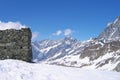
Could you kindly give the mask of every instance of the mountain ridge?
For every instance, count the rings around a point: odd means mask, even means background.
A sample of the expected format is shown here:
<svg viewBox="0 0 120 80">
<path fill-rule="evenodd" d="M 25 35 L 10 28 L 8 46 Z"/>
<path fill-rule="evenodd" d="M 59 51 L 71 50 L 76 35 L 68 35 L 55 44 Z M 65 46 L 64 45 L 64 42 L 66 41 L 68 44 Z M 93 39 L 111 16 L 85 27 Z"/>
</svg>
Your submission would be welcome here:
<svg viewBox="0 0 120 80">
<path fill-rule="evenodd" d="M 120 16 L 118 16 L 116 20 L 112 23 L 108 23 L 107 27 L 105 29 L 98 37 L 99 40 L 111 41 L 112 39 L 112 41 L 115 40 L 119 40 L 120 38 Z"/>
<path fill-rule="evenodd" d="M 84 68 L 91 68 L 103 70 L 111 70 L 120 72 L 120 17 L 118 17 L 114 22 L 108 25 L 107 26 L 103 32 L 96 38 L 93 38 L 89 40 L 84 41 L 80 41 L 69 36 L 70 37 L 65 37 L 64 39 L 60 40 L 45 40 L 38 42 L 33 42 L 32 44 L 34 56 L 33 61 L 36 62 L 41 62 L 49 64 L 55 64 L 59 65 L 70 66 Z"/>
</svg>

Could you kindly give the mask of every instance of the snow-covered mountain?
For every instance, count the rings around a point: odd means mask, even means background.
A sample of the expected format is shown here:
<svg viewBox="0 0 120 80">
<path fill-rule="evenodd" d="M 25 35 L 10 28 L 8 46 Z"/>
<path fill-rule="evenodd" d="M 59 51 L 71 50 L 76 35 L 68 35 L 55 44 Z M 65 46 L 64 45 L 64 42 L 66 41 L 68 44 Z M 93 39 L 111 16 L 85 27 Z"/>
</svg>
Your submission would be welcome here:
<svg viewBox="0 0 120 80">
<path fill-rule="evenodd" d="M 110 23 L 109 22 L 105 30 L 99 35 L 98 39 L 101 40 L 106 40 L 106 41 L 110 40 L 108 41 L 113 40 L 120 40 L 120 16 L 118 16 L 116 20 L 114 22 Z"/>
<path fill-rule="evenodd" d="M 85 41 L 80 41 L 69 36 L 70 37 L 65 37 L 64 39 L 60 40 L 49 40 L 37 41 L 32 43 L 33 51 L 33 61 L 36 62 L 41 62 L 51 64 L 55 64 L 59 65 L 70 66 L 84 68 L 91 68 L 103 70 L 109 70 L 120 71 L 120 17 L 118 17 L 114 22 L 109 24 L 106 28 L 98 37 L 99 38 L 95 38 Z"/>
<path fill-rule="evenodd" d="M 39 42 L 37 41 L 32 43 L 33 51 L 34 55 L 33 58 L 34 62 L 39 61 L 47 61 L 45 60 L 49 61 L 53 61 L 64 57 L 70 55 L 78 55 L 80 54 L 82 50 L 84 50 L 85 47 L 89 46 L 89 45 L 92 40 L 87 41 L 83 42 L 80 42 L 80 41 L 69 36 L 70 37 L 65 37 L 64 39 L 60 40 L 44 40 Z"/>
</svg>

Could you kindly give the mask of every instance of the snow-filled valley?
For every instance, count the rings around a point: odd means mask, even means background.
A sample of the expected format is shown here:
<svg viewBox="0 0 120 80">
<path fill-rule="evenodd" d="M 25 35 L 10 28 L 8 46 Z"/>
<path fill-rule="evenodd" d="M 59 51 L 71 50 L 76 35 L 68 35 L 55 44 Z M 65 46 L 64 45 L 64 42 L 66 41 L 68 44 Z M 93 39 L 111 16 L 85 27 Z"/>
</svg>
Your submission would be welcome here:
<svg viewBox="0 0 120 80">
<path fill-rule="evenodd" d="M 0 63 L 0 80 L 120 80 L 120 73 L 111 71 L 103 71 L 92 69 L 75 68 L 73 67 L 66 67 L 54 65 L 50 65 L 41 63 L 28 63 L 23 61 L 15 60 L 1 60 Z"/>
</svg>

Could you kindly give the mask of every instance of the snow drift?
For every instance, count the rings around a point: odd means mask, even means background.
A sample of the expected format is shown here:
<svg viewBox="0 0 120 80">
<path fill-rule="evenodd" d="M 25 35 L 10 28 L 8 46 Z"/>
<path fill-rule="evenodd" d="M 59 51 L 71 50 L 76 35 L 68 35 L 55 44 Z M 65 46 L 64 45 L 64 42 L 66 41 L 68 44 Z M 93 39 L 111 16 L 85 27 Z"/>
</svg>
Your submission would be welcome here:
<svg viewBox="0 0 120 80">
<path fill-rule="evenodd" d="M 68 67 L 59 66 L 53 65 L 41 64 L 33 63 L 29 63 L 21 61 L 15 60 L 1 60 L 0 63 L 0 80 L 119 80 L 120 78 L 120 73 L 115 72 L 105 71 L 94 70 L 84 69 Z"/>
</svg>

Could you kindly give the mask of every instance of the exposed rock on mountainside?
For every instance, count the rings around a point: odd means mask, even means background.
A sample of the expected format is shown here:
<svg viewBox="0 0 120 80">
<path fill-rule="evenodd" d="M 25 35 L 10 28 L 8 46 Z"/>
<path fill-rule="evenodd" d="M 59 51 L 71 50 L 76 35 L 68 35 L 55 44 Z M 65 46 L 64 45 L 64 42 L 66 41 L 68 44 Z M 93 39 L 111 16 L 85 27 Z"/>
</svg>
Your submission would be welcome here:
<svg viewBox="0 0 120 80">
<path fill-rule="evenodd" d="M 80 55 L 81 60 L 82 59 L 86 57 L 89 57 L 89 60 L 92 61 L 96 60 L 101 57 L 102 57 L 107 54 L 110 55 L 112 54 L 110 53 L 113 53 L 111 57 L 104 59 L 104 64 L 102 61 L 102 63 L 100 62 L 95 65 L 99 66 L 95 68 L 98 68 L 110 63 L 115 64 L 116 62 L 116 67 L 112 69 L 114 70 L 119 71 L 120 71 L 120 64 L 119 66 L 120 62 L 120 15 L 114 22 L 114 23 L 109 24 L 107 27 L 100 35 L 96 40 L 94 40 L 93 44 L 88 47 L 84 49 Z"/>
<path fill-rule="evenodd" d="M 120 72 L 120 63 L 113 69 L 116 71 Z M 119 60 L 120 62 L 120 57 Z"/>
<path fill-rule="evenodd" d="M 101 40 L 109 41 L 112 40 L 110 41 L 115 40 L 120 40 L 120 15 L 113 23 L 109 23 L 104 31 L 99 35 L 98 39 Z"/>
<path fill-rule="evenodd" d="M 80 55 L 80 59 L 83 59 L 87 57 L 88 59 L 89 57 L 89 61 L 91 64 L 92 66 L 93 64 L 97 67 L 94 68 L 100 68 L 105 66 L 106 65 L 107 65 L 109 69 L 110 65 L 115 67 L 111 68 L 111 69 L 119 72 L 120 70 L 120 64 L 119 66 L 120 62 L 120 41 L 111 41 L 113 42 L 105 43 L 103 45 L 99 44 L 90 45 L 90 46 L 84 49 Z M 90 63 L 86 64 L 87 65 Z"/>
<path fill-rule="evenodd" d="M 11 29 L 5 30 L 0 30 L 0 59 L 17 59 L 26 61 L 30 62 L 32 58 L 32 54 L 31 43 L 31 35 L 32 37 L 31 32 L 32 31 L 28 28 L 23 28 L 20 30 Z"/>
<path fill-rule="evenodd" d="M 113 42 L 105 43 L 103 44 L 105 45 L 98 44 L 92 45 L 84 49 L 80 56 L 80 58 L 90 57 L 89 58 L 90 60 L 94 60 L 100 57 L 101 56 L 105 55 L 107 53 L 115 52 L 120 49 L 120 41 L 111 41 Z"/>
<path fill-rule="evenodd" d="M 45 40 L 38 42 L 36 42 L 32 43 L 33 47 L 34 54 L 34 58 L 33 58 L 35 62 L 43 61 L 44 62 L 50 64 L 54 64 L 68 66 L 78 67 L 85 68 L 91 68 L 105 70 L 112 70 L 120 72 L 120 17 L 118 17 L 114 22 L 107 25 L 106 29 L 96 38 L 85 41 L 82 42 L 76 39 L 69 37 L 66 38 L 62 40 L 55 41 L 49 40 Z"/>
</svg>

